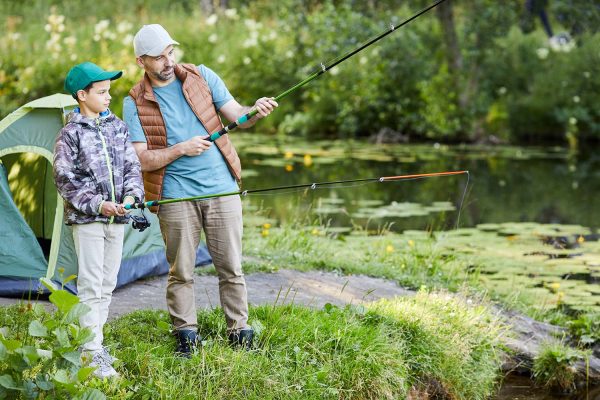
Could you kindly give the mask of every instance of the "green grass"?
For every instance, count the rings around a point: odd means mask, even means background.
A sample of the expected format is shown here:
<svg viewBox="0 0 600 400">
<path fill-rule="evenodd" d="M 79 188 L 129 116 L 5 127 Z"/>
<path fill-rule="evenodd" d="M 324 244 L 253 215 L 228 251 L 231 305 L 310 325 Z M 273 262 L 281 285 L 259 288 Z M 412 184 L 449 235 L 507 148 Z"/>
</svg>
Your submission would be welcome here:
<svg viewBox="0 0 600 400">
<path fill-rule="evenodd" d="M 250 352 L 233 350 L 227 344 L 223 314 L 221 308 L 199 311 L 198 316 L 200 329 L 205 339 L 205 347 L 190 360 L 173 357 L 175 340 L 169 331 L 169 317 L 165 311 L 137 311 L 107 324 L 105 342 L 119 359 L 116 365 L 122 377 L 114 381 L 89 380 L 89 386 L 100 390 L 111 399 L 345 399 L 392 399 L 405 398 L 409 392 L 437 389 L 445 398 L 462 399 L 484 399 L 493 394 L 499 373 L 498 340 L 502 328 L 484 306 L 469 304 L 458 296 L 421 292 L 414 297 L 385 300 L 364 306 L 349 306 L 342 308 L 329 305 L 320 310 L 294 305 L 267 305 L 251 308 L 251 322 L 258 332 L 257 348 Z M 31 315 L 22 306 L 0 308 L 0 325 L 26 326 Z"/>
</svg>

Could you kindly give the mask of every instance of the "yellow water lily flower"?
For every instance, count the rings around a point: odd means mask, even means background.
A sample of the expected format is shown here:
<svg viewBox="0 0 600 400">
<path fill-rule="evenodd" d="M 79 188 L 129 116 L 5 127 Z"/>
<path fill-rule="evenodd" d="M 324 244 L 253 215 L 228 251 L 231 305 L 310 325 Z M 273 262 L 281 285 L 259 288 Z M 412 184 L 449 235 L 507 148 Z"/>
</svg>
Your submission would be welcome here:
<svg viewBox="0 0 600 400">
<path fill-rule="evenodd" d="M 261 233 L 261 234 L 263 237 L 267 237 L 269 234 L 269 230 L 267 229 L 263 229 Z"/>
<path fill-rule="evenodd" d="M 394 247 L 391 245 L 387 245 L 385 250 L 386 250 L 387 253 L 391 253 L 394 252 Z"/>
<path fill-rule="evenodd" d="M 271 228 L 271 224 L 269 223 L 264 223 L 263 226 L 264 229 L 268 229 Z"/>
<path fill-rule="evenodd" d="M 288 172 L 294 171 L 293 170 L 293 165 L 289 164 L 288 163 L 285 167 L 285 171 Z"/>
<path fill-rule="evenodd" d="M 305 154 L 304 157 L 304 165 L 307 166 L 307 167 L 312 165 L 313 164 L 312 157 L 310 154 Z"/>
<path fill-rule="evenodd" d="M 284 158 L 286 159 L 290 159 L 293 158 L 294 154 L 294 153 L 290 151 L 286 151 L 284 154 Z"/>
</svg>

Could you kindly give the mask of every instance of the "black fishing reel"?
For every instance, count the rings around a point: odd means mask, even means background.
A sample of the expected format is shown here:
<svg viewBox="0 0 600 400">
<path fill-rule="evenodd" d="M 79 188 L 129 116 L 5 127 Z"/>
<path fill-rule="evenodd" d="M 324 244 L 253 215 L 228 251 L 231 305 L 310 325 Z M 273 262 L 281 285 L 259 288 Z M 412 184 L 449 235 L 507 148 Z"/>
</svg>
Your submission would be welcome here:
<svg viewBox="0 0 600 400">
<path fill-rule="evenodd" d="M 143 209 L 141 209 L 141 216 L 137 216 L 133 215 L 131 216 L 132 222 L 132 228 L 135 229 L 139 230 L 139 232 L 143 232 L 146 229 L 151 226 L 151 224 L 148 220 L 144 213 Z"/>
</svg>

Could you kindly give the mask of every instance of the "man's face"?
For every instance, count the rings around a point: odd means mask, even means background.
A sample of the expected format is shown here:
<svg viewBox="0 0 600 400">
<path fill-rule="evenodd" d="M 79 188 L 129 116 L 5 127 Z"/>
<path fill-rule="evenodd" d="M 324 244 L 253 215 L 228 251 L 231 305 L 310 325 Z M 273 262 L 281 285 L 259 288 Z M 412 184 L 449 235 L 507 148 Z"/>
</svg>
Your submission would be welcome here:
<svg viewBox="0 0 600 400">
<path fill-rule="evenodd" d="M 111 82 L 109 79 L 104 81 L 94 82 L 88 92 L 82 90 L 78 91 L 77 94 L 79 98 L 92 113 L 101 113 L 109 108 L 111 97 L 109 93 Z"/>
<path fill-rule="evenodd" d="M 160 55 L 156 56 L 150 56 L 146 55 L 137 58 L 138 65 L 143 68 L 149 76 L 156 80 L 167 82 L 174 78 L 175 52 L 173 45 L 168 45 Z"/>
</svg>

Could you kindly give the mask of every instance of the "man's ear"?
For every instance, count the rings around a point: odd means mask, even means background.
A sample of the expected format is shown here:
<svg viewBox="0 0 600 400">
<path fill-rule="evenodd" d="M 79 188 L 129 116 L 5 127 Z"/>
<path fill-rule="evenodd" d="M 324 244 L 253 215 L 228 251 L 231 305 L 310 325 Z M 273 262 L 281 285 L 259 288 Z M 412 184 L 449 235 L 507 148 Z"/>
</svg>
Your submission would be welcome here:
<svg viewBox="0 0 600 400">
<path fill-rule="evenodd" d="M 144 69 L 145 66 L 144 65 L 142 57 L 140 56 L 141 57 L 136 57 L 136 62 L 139 67 L 143 69 Z"/>
</svg>

